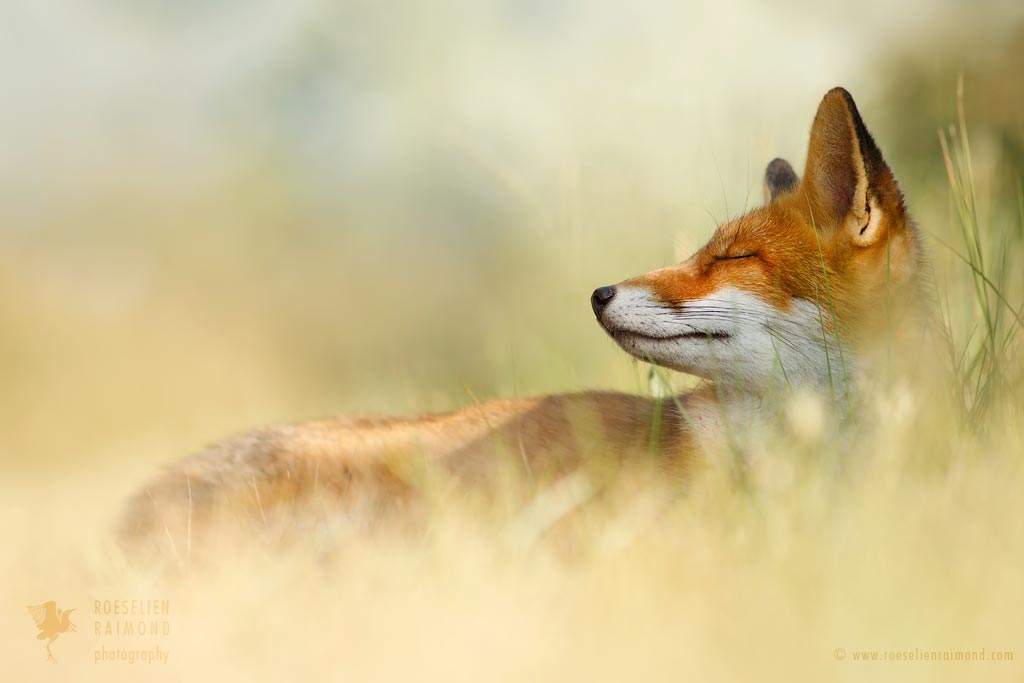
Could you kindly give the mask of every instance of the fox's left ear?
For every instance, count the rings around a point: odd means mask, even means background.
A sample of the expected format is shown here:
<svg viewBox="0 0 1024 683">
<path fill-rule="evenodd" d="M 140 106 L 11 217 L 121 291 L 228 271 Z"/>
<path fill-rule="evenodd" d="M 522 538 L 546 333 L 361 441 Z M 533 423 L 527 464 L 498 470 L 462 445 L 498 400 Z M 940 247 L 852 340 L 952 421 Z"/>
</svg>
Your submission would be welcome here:
<svg viewBox="0 0 1024 683">
<path fill-rule="evenodd" d="M 763 188 L 764 194 L 764 201 L 766 205 L 774 201 L 781 195 L 793 191 L 797 187 L 799 180 L 791 165 L 785 160 L 781 158 L 775 158 L 768 165 L 765 172 Z"/>
<path fill-rule="evenodd" d="M 904 201 L 895 178 L 866 127 L 850 94 L 844 88 L 834 88 L 825 95 L 819 107 L 812 126 L 803 187 L 817 226 L 836 235 L 844 232 L 856 246 L 870 246 L 886 238 L 888 232 L 901 226 L 905 223 Z"/>
</svg>

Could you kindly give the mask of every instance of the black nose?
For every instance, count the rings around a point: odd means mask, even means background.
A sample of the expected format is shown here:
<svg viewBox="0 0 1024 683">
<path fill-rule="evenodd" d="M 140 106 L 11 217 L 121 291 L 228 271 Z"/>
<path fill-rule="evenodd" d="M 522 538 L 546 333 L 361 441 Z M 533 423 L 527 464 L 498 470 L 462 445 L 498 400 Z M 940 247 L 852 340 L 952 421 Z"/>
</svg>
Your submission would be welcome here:
<svg viewBox="0 0 1024 683">
<path fill-rule="evenodd" d="M 597 289 L 593 292 L 591 299 L 592 307 L 596 315 L 599 317 L 604 309 L 612 300 L 616 294 L 616 290 L 614 286 L 605 286 Z"/>
</svg>

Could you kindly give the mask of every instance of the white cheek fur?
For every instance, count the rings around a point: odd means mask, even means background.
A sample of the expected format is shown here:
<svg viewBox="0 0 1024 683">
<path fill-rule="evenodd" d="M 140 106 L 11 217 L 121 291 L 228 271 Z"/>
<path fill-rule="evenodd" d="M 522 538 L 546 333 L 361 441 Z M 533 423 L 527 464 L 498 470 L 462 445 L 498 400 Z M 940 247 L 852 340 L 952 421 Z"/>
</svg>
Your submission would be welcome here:
<svg viewBox="0 0 1024 683">
<path fill-rule="evenodd" d="M 735 288 L 725 288 L 705 297 L 689 301 L 678 307 L 670 307 L 659 301 L 644 287 L 622 287 L 604 311 L 602 319 L 607 330 L 626 351 L 643 360 L 732 385 L 760 388 L 773 381 L 796 385 L 828 385 L 830 381 L 841 382 L 846 358 L 841 358 L 835 338 L 823 322 L 828 320 L 828 313 L 809 300 L 794 299 L 787 310 L 779 309 L 754 294 Z"/>
</svg>

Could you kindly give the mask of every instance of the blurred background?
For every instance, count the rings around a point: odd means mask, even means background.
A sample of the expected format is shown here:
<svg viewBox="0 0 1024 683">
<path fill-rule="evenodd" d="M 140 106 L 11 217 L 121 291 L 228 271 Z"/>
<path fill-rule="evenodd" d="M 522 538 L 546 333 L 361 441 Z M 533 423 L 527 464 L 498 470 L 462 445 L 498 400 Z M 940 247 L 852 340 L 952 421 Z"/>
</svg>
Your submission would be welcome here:
<svg viewBox="0 0 1024 683">
<path fill-rule="evenodd" d="M 932 237 L 955 241 L 959 230 L 937 133 L 957 121 L 956 84 L 961 75 L 982 222 L 1021 242 L 1020 176 L 1024 167 L 1024 4 L 1017 0 L 873 0 L 865 3 L 732 0 L 714 3 L 570 0 L 439 0 L 390 3 L 359 0 L 0 0 L 0 396 L 3 517 L 14 549 L 0 564 L 12 577 L 10 604 L 69 585 L 77 596 L 122 590 L 106 554 L 83 576 L 66 553 L 105 538 L 122 499 L 159 466 L 234 432 L 263 424 L 358 411 L 408 414 L 454 409 L 478 400 L 593 388 L 649 392 L 647 369 L 629 360 L 595 325 L 588 300 L 592 289 L 682 259 L 703 242 L 716 224 L 760 202 L 762 169 L 776 155 L 802 169 L 811 119 L 825 90 L 847 86 L 906 192 L 953 310 L 971 311 L 968 273 Z M 480 602 L 458 602 L 470 631 L 496 611 L 527 632 L 524 608 L 543 624 L 546 600 L 566 585 L 546 574 L 529 605 L 477 577 Z M 612 614 L 647 619 L 620 602 L 630 573 L 593 582 L 613 603 L 562 616 L 570 628 Z M 705 603 L 688 603 L 692 614 L 728 614 L 747 575 L 727 573 Z M 805 605 L 836 604 L 833 626 L 851 613 L 874 625 L 894 602 L 873 605 L 824 593 Z M 725 541 L 686 577 L 708 579 L 718 558 L 744 546 L 726 520 L 706 537 Z M 902 577 L 940 595 L 961 583 L 917 582 L 911 567 L 914 532 L 891 541 L 908 551 Z M 985 517 L 951 545 L 927 548 L 945 563 L 949 547 L 992 549 L 972 533 L 993 528 Z M 798 607 L 759 602 L 765 624 L 798 622 Z M 645 646 L 673 651 L 657 617 L 641 632 Z M 365 586 L 352 580 L 338 589 L 353 606 Z M 431 627 L 425 612 L 405 624 L 408 635 Z M 769 554 L 756 575 L 771 583 L 777 557 Z M 970 491 L 974 502 L 994 499 L 980 479 Z M 216 658 L 195 627 L 190 648 Z M 21 607 L 0 625 L 24 631 Z M 682 539 L 704 539 L 688 523 L 674 527 Z M 737 633 L 724 620 L 707 639 Z M 1010 269 L 1013 292 L 1024 291 L 1019 269 Z M 383 600 L 400 612 L 404 601 L 383 590 Z M 1000 446 L 1021 452 L 1020 431 Z M 805 586 L 799 570 L 778 585 Z M 910 606 L 921 615 L 936 605 L 924 599 Z M 955 331 L 964 345 L 972 332 L 965 323 Z M 1011 574 L 992 569 L 987 586 Z M 651 586 L 676 585 L 667 572 Z M 634 579 L 653 563 L 639 558 Z M 831 547 L 861 537 L 850 531 Z M 873 531 L 890 528 L 881 515 Z"/>
<path fill-rule="evenodd" d="M 0 82 L 6 94 L 0 113 L 0 202 L 0 387 L 0 451 L 6 468 L 84 467 L 115 457 L 150 466 L 249 425 L 350 411 L 414 412 L 454 408 L 479 398 L 601 387 L 636 390 L 644 375 L 595 327 L 587 300 L 591 289 L 680 259 L 702 242 L 717 223 L 758 202 L 765 162 L 780 154 L 801 168 L 810 121 L 822 93 L 838 83 L 851 89 L 927 232 L 948 229 L 948 202 L 931 203 L 929 193 L 947 184 L 935 130 L 955 121 L 955 77 L 965 72 L 968 114 L 984 169 L 1008 156 L 1017 170 L 1024 153 L 1024 6 L 1017 2 L 875 2 L 855 12 L 838 3 L 721 3 L 439 0 L 403 3 L 315 0 L 6 1 L 0 7 Z"/>
</svg>

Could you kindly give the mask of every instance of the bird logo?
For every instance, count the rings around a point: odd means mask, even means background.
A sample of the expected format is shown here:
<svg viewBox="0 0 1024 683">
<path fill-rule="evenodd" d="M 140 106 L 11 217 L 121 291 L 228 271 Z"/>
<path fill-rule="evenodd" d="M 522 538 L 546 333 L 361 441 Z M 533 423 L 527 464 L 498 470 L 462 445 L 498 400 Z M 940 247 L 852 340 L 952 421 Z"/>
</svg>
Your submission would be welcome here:
<svg viewBox="0 0 1024 683">
<path fill-rule="evenodd" d="M 47 661 L 56 662 L 51 649 L 52 643 L 63 633 L 77 631 L 74 625 L 70 620 L 70 615 L 74 608 L 65 610 L 58 609 L 55 601 L 49 601 L 39 605 L 27 606 L 27 610 L 32 617 L 39 631 L 36 637 L 39 640 L 46 640 Z"/>
</svg>

